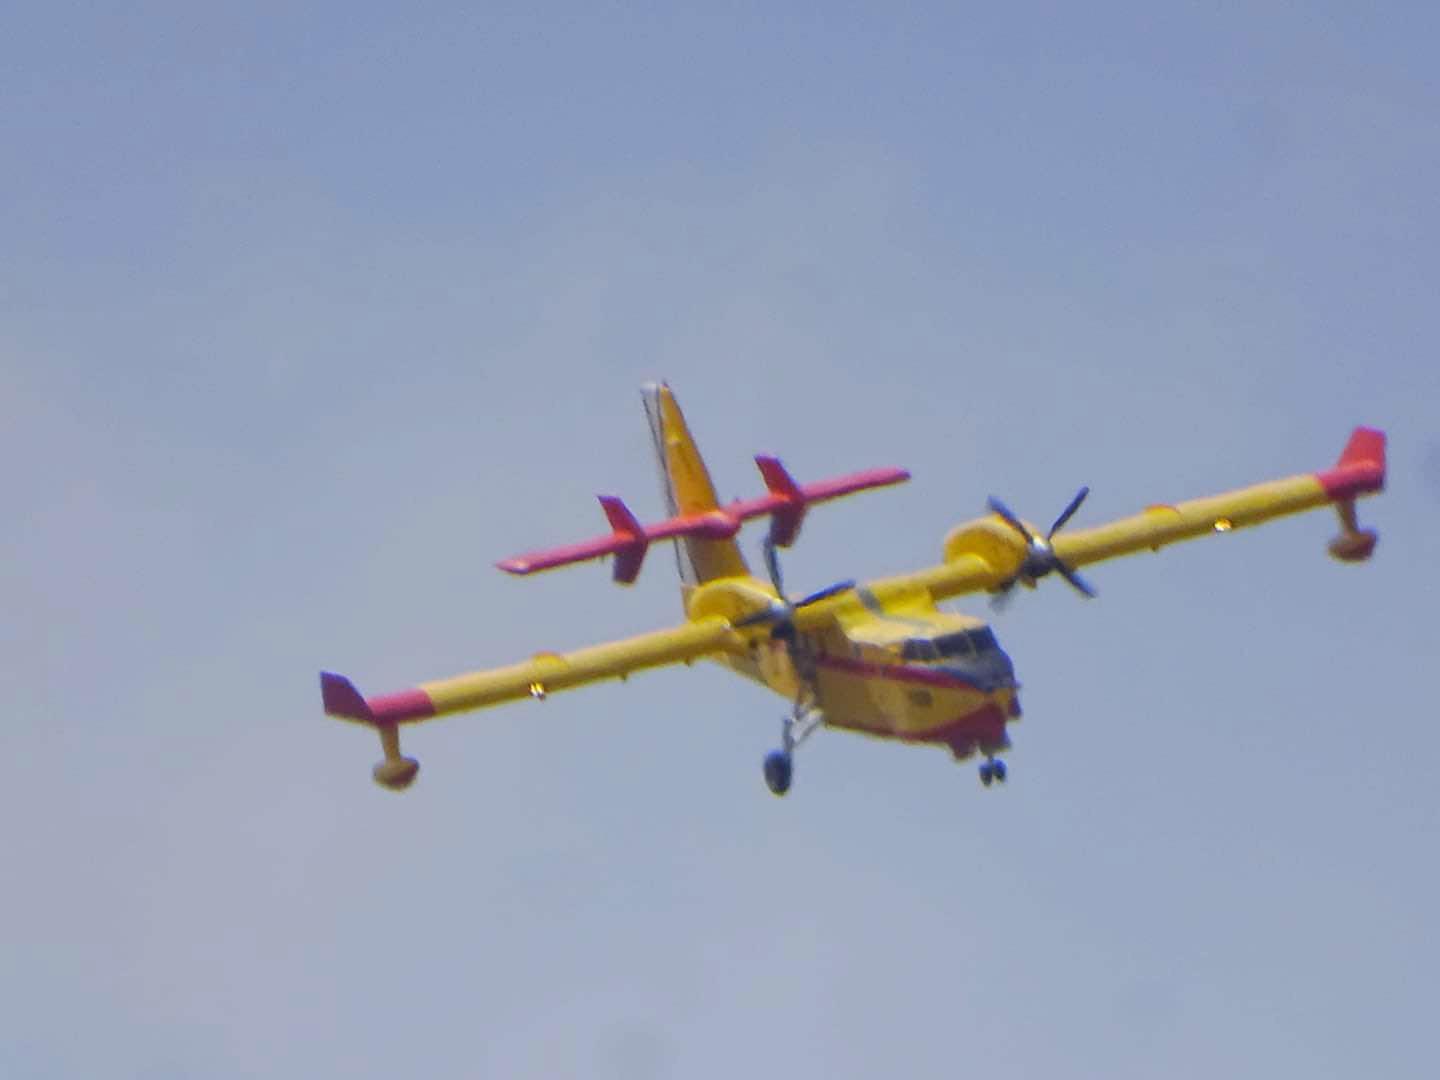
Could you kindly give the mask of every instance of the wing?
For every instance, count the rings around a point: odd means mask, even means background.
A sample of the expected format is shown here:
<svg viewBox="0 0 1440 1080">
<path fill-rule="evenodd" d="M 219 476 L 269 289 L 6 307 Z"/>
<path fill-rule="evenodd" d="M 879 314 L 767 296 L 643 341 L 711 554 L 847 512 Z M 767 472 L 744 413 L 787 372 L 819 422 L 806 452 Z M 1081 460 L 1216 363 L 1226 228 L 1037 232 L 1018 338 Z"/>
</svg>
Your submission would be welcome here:
<svg viewBox="0 0 1440 1080">
<path fill-rule="evenodd" d="M 676 663 L 688 663 L 703 657 L 743 647 L 742 638 L 724 617 L 710 616 L 680 626 L 562 654 L 542 653 L 522 663 L 420 684 L 415 688 L 366 699 L 342 676 L 327 672 L 321 674 L 322 698 L 327 715 L 381 727 L 414 722 L 527 697 L 544 698 L 548 693 L 614 678 L 624 678 L 634 671 Z"/>
<path fill-rule="evenodd" d="M 1141 551 L 1155 551 L 1168 544 L 1255 525 L 1285 515 L 1333 505 L 1340 515 L 1341 532 L 1330 544 L 1330 552 L 1346 562 L 1367 559 L 1376 544 L 1375 532 L 1357 528 L 1354 507 L 1356 498 L 1383 490 L 1385 475 L 1385 435 L 1371 428 L 1356 428 L 1334 468 L 1263 483 L 1217 495 L 1169 505 L 1152 506 L 1141 513 L 1092 528 L 1057 533 L 1052 542 L 1055 553 L 1067 566 L 1074 568 Z M 910 592 L 924 590 L 937 600 L 1000 587 L 1018 571 L 1027 549 L 1022 538 L 996 516 L 956 528 L 946 539 L 944 564 L 911 574 L 870 583 L 870 592 L 884 601 Z M 801 614 L 816 620 L 827 614 L 823 609 Z"/>
<path fill-rule="evenodd" d="M 1052 543 L 1057 556 L 1070 566 L 1081 566 L 1202 536 L 1257 525 L 1277 517 L 1333 505 L 1341 512 L 1342 533 L 1330 547 L 1339 558 L 1367 558 L 1375 543 L 1374 533 L 1362 534 L 1354 526 L 1353 505 L 1355 498 L 1382 490 L 1385 476 L 1385 439 L 1382 432 L 1361 427 L 1354 432 L 1337 465 L 1332 469 L 1259 484 L 1223 494 L 1170 505 L 1152 506 L 1141 513 L 1097 527 L 1057 535 Z"/>
</svg>

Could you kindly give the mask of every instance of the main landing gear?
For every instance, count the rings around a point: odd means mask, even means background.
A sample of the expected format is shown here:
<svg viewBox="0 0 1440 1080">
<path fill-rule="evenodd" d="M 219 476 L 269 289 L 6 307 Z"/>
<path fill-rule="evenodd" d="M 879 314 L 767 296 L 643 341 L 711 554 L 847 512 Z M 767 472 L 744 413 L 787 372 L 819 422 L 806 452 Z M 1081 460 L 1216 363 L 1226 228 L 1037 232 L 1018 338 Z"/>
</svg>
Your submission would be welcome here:
<svg viewBox="0 0 1440 1080">
<path fill-rule="evenodd" d="M 775 750 L 766 755 L 763 765 L 764 778 L 769 789 L 775 796 L 783 796 L 790 788 L 793 775 L 793 759 L 792 754 L 783 750 Z"/>
<path fill-rule="evenodd" d="M 792 712 L 782 720 L 782 747 L 767 754 L 764 760 L 763 769 L 765 781 L 771 793 L 778 797 L 786 794 L 791 786 L 793 778 L 793 751 L 823 724 L 823 715 L 813 703 L 813 699 L 802 698 L 796 704 Z"/>
<path fill-rule="evenodd" d="M 988 758 L 979 765 L 979 777 L 982 784 L 988 788 L 994 781 L 1005 782 L 1007 777 L 1007 768 L 1003 760 L 996 758 Z"/>
</svg>

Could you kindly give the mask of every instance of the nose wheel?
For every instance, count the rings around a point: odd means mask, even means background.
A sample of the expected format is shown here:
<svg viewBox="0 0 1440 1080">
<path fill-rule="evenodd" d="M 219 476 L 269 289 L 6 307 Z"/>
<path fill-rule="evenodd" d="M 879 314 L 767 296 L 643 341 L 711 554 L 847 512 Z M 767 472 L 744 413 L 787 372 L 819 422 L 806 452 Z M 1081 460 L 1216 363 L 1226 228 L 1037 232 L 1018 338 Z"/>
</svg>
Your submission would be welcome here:
<svg viewBox="0 0 1440 1080">
<path fill-rule="evenodd" d="M 980 764 L 979 769 L 979 777 L 982 784 L 988 788 L 995 781 L 1004 783 L 1007 777 L 1007 768 L 1003 760 L 996 758 L 990 758 Z"/>
</svg>

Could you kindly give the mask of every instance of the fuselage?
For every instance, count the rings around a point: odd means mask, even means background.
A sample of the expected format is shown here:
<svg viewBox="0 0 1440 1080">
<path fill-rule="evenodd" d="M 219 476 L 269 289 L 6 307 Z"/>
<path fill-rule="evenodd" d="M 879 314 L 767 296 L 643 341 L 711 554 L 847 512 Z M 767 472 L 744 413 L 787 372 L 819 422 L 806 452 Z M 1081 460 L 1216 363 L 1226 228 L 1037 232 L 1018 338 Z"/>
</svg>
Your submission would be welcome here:
<svg viewBox="0 0 1440 1080">
<path fill-rule="evenodd" d="M 908 604 L 902 608 L 885 608 L 862 586 L 824 627 L 800 637 L 797 644 L 814 666 L 818 706 L 828 726 L 901 741 L 947 745 L 958 759 L 978 752 L 989 755 L 1009 746 L 1005 725 L 1021 716 L 1013 665 L 984 620 L 940 611 L 932 605 Z M 745 656 L 728 656 L 722 662 L 793 701 L 802 690 L 791 652 L 779 639 L 760 643 Z"/>
</svg>

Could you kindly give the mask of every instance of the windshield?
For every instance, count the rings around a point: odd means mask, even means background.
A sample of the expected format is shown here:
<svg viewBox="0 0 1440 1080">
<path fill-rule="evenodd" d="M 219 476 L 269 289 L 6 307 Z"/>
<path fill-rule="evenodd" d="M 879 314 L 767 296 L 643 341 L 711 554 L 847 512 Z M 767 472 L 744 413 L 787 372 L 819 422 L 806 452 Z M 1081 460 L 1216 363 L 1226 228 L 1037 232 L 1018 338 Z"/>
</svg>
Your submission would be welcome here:
<svg viewBox="0 0 1440 1080">
<path fill-rule="evenodd" d="M 935 640 L 935 644 L 941 655 L 948 657 L 970 655 L 974 650 L 973 646 L 967 632 L 962 631 L 941 636 Z"/>
<path fill-rule="evenodd" d="M 973 630 L 955 632 L 936 638 L 934 644 L 941 655 L 946 657 L 964 656 L 991 651 L 998 647 L 993 633 L 989 627 L 981 627 Z"/>
<path fill-rule="evenodd" d="M 902 659 L 908 661 L 929 661 L 938 659 L 940 655 L 936 647 L 937 643 L 927 639 L 910 639 L 903 643 L 901 651 Z"/>
</svg>

